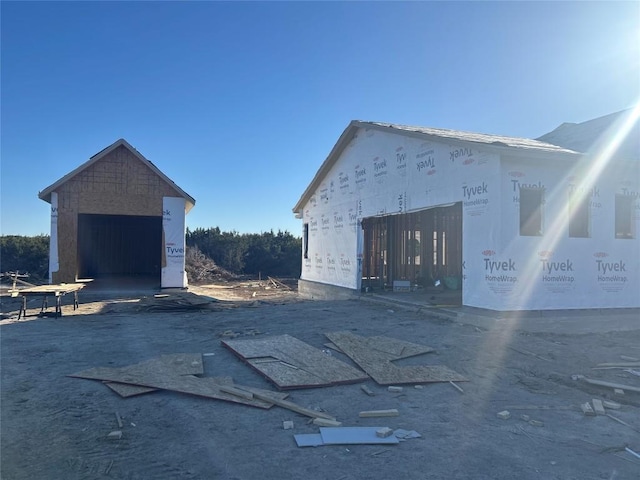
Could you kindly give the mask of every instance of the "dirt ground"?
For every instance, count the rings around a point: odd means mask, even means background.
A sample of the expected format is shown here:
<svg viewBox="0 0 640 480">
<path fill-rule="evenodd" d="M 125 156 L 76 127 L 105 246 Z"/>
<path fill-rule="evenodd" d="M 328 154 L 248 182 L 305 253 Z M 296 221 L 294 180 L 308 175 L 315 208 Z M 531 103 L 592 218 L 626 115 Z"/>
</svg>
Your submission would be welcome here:
<svg viewBox="0 0 640 480">
<path fill-rule="evenodd" d="M 177 311 L 150 308 L 150 299 L 136 293 L 101 295 L 81 291 L 78 311 L 64 304 L 62 318 L 38 317 L 38 302 L 31 301 L 27 317 L 17 321 L 18 301 L 3 297 L 0 330 L 1 364 L 0 475 L 3 480 L 38 479 L 328 479 L 332 480 L 375 479 L 640 479 L 640 460 L 624 448 L 640 453 L 640 394 L 629 392 L 616 397 L 611 389 L 591 386 L 570 377 L 575 374 L 640 387 L 640 378 L 621 368 L 593 369 L 597 364 L 640 356 L 640 321 L 636 330 L 593 334 L 531 333 L 521 329 L 475 326 L 440 315 L 437 309 L 419 312 L 361 300 L 337 301 L 303 301 L 292 291 L 262 282 L 191 287 L 189 291 L 221 300 L 202 308 Z M 435 352 L 402 361 L 401 365 L 420 364 L 446 365 L 470 380 L 459 383 L 463 393 L 447 383 L 403 386 L 403 392 L 393 393 L 371 380 L 364 382 L 376 395 L 368 397 L 357 384 L 290 391 L 289 400 L 309 409 L 328 412 L 347 426 L 385 426 L 417 431 L 422 436 L 393 445 L 357 445 L 298 448 L 293 434 L 319 432 L 306 417 L 276 406 L 266 410 L 167 391 L 159 391 L 125 399 L 98 382 L 66 376 L 88 368 L 125 366 L 169 353 L 203 353 L 205 376 L 230 376 L 239 384 L 275 390 L 271 384 L 219 344 L 228 335 L 239 339 L 288 334 L 323 350 L 326 332 L 348 330 L 363 336 L 382 335 L 431 346 Z M 606 410 L 610 416 L 585 416 L 579 406 L 595 398 L 619 402 L 620 410 Z M 398 409 L 398 417 L 358 418 L 360 410 Z M 123 431 L 120 440 L 106 438 L 114 430 Z M 334 351 L 332 356 L 353 365 L 347 356 Z M 507 409 L 512 417 L 503 421 L 496 414 Z M 292 430 L 282 429 L 286 419 L 295 422 Z M 118 427 L 116 412 L 123 422 Z"/>
</svg>

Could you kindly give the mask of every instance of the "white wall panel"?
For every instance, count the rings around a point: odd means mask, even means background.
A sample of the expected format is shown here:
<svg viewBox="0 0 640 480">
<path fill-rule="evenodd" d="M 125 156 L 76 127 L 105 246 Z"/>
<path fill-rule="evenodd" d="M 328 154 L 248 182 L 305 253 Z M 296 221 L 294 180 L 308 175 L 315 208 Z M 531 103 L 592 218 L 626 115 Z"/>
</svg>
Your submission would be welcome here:
<svg viewBox="0 0 640 480">
<path fill-rule="evenodd" d="M 304 222 L 309 224 L 308 258 L 303 259 L 301 278 L 356 289 L 360 287 L 362 248 L 362 233 L 359 222 L 366 217 L 404 213 L 456 202 L 463 203 L 463 304 L 471 306 L 500 310 L 640 307 L 640 203 L 638 199 L 640 173 L 637 167 L 610 166 L 599 172 L 593 185 L 586 185 L 589 171 L 575 172 L 571 163 L 505 159 L 476 150 L 373 129 L 360 129 L 303 209 Z M 526 185 L 545 189 L 543 235 L 534 237 L 521 236 L 519 228 L 519 188 Z M 569 193 L 582 188 L 590 198 L 591 238 L 568 238 Z M 635 197 L 635 239 L 614 239 L 615 193 Z"/>
</svg>

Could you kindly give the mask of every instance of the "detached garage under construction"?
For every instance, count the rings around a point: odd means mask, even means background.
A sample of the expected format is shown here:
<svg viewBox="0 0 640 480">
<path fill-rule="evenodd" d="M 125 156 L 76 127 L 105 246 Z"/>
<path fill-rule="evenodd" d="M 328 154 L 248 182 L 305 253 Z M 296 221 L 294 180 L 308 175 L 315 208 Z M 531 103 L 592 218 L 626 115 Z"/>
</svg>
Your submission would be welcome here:
<svg viewBox="0 0 640 480">
<path fill-rule="evenodd" d="M 50 279 L 52 283 L 73 282 L 81 278 L 125 277 L 150 279 L 163 287 L 186 287 L 186 278 L 184 267 L 185 237 L 185 214 L 195 205 L 195 200 L 180 188 L 124 139 L 120 139 L 92 157 L 82 165 L 42 191 L 38 197 L 51 204 Z"/>
</svg>

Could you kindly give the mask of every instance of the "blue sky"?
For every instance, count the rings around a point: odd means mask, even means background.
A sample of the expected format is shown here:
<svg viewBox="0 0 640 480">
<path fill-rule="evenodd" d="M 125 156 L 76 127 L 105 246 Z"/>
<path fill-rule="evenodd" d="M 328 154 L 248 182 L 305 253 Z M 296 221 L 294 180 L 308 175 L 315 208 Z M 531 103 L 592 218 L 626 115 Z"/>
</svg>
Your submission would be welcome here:
<svg viewBox="0 0 640 480">
<path fill-rule="evenodd" d="M 49 205 L 37 198 L 38 193 L 118 139 L 124 138 L 197 201 L 186 222 L 189 229 L 214 227 L 246 233 L 287 230 L 299 236 L 302 226 L 290 211 L 349 122 L 353 119 L 407 124 L 535 138 L 566 122 L 580 122 L 632 107 L 640 98 L 640 2 L 65 2 L 2 2 L 1 8 L 1 234 L 30 235 L 49 233 Z"/>
</svg>

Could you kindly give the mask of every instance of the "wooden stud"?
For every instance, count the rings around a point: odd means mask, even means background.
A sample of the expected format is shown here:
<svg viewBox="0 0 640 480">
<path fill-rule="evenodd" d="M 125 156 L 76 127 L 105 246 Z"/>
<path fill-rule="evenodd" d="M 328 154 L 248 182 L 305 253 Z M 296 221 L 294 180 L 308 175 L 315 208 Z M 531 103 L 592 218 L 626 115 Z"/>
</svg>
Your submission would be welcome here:
<svg viewBox="0 0 640 480">
<path fill-rule="evenodd" d="M 380 410 L 362 411 L 358 414 L 360 418 L 379 417 L 387 417 L 398 416 L 399 414 L 398 409 L 389 409 L 385 410 Z"/>
</svg>

